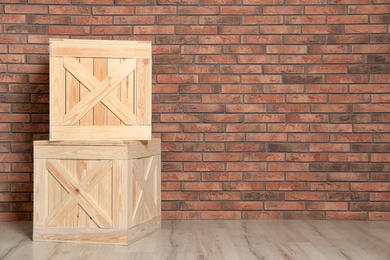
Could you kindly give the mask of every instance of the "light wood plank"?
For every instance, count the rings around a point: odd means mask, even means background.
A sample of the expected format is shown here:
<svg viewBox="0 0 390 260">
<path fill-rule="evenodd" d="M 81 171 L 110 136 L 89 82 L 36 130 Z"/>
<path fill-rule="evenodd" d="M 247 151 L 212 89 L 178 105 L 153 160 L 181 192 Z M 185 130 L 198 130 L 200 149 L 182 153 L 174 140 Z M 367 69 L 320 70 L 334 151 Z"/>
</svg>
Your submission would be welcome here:
<svg viewBox="0 0 390 260">
<path fill-rule="evenodd" d="M 86 72 L 85 68 L 73 58 L 68 57 L 64 59 L 64 64 L 65 68 L 81 82 L 85 88 L 91 91 L 101 82 L 90 73 Z M 120 99 L 114 96 L 109 95 L 102 100 L 101 101 L 106 107 L 112 111 L 114 111 L 115 115 L 119 117 L 125 124 L 137 124 L 137 120 L 131 111 L 131 109 L 123 104 Z"/>
<path fill-rule="evenodd" d="M 63 58 L 59 57 L 51 57 L 50 60 L 50 119 L 50 123 L 53 125 L 62 125 L 63 121 L 63 116 L 65 113 L 65 70 L 63 67 Z"/>
<path fill-rule="evenodd" d="M 51 42 L 50 55 L 53 56 L 86 57 L 111 58 L 151 58 L 151 42 L 122 42 L 118 43 L 107 41 L 82 41 L 72 40 L 70 41 L 63 41 Z"/>
<path fill-rule="evenodd" d="M 44 225 L 46 221 L 45 219 L 48 215 L 48 194 L 47 192 L 48 182 L 45 165 L 45 159 L 39 159 L 35 158 L 34 161 L 34 206 L 33 204 L 34 210 L 34 215 L 33 219 L 34 221 L 34 225 Z"/>
<path fill-rule="evenodd" d="M 77 129 L 72 126 L 52 126 L 50 128 L 52 135 L 51 140 L 112 140 L 151 140 L 151 126 L 83 126 L 77 127 Z M 104 139 L 101 138 L 104 137 Z"/>
<path fill-rule="evenodd" d="M 113 200 L 113 227 L 121 229 L 127 229 L 128 225 L 128 213 L 129 207 L 128 209 L 129 198 L 126 186 L 129 181 L 129 163 L 132 164 L 127 160 L 115 160 L 113 164 L 113 193 L 115 197 Z"/>
<path fill-rule="evenodd" d="M 65 93 L 66 104 L 65 113 L 66 113 L 72 109 L 80 100 L 80 84 L 78 80 L 70 73 L 66 70 L 66 95 Z M 76 59 L 77 62 L 79 62 L 79 59 Z M 79 122 L 77 122 L 76 125 L 79 125 Z"/>
<path fill-rule="evenodd" d="M 107 114 L 108 112 L 105 106 L 100 102 L 103 98 L 98 98 L 100 99 L 98 103 L 93 107 L 94 119 L 94 125 L 99 126 L 107 125 Z M 94 75 L 99 82 L 103 81 L 106 77 L 107 75 L 107 59 L 101 58 L 94 58 Z"/>
<path fill-rule="evenodd" d="M 120 68 L 120 59 L 108 59 L 107 62 L 107 67 L 108 75 L 115 75 Z M 107 113 L 107 125 L 121 125 L 121 120 L 117 117 L 113 111 L 108 110 Z M 114 98 L 121 101 L 119 103 L 123 104 L 120 97 L 121 91 L 120 86 L 121 88 L 121 83 L 117 86 L 116 86 L 114 90 L 111 93 L 110 92 L 106 98 Z"/>
<path fill-rule="evenodd" d="M 120 71 L 115 75 L 106 78 L 102 81 L 85 97 L 70 111 L 64 116 L 64 123 L 73 125 L 76 122 L 95 106 L 99 102 L 109 94 L 129 73 L 135 69 L 135 63 L 133 59 L 131 59 L 121 64 Z"/>
<path fill-rule="evenodd" d="M 80 63 L 84 69 L 83 68 L 83 73 L 85 73 L 88 75 L 93 75 L 93 66 L 94 66 L 93 62 L 93 58 L 80 58 Z M 79 124 L 81 126 L 92 126 L 93 124 L 94 115 L 92 110 L 86 113 L 85 116 L 80 119 Z M 90 92 L 87 85 L 86 85 L 82 82 L 81 81 L 79 93 L 80 93 L 80 100 L 83 100 Z M 54 132 L 55 131 L 51 130 L 52 135 L 54 136 Z M 66 68 L 65 63 L 65 58 L 64 61 L 64 65 Z M 78 79 L 79 81 L 79 77 L 75 77 Z M 50 138 L 54 140 L 54 137 Z M 67 139 L 65 136 L 63 139 Z M 74 106 L 71 108 L 74 109 Z"/>
<path fill-rule="evenodd" d="M 86 211 L 88 215 L 92 217 L 99 227 L 104 228 L 112 227 L 112 222 L 94 201 L 90 197 L 77 183 L 59 163 L 55 160 L 49 159 L 46 163 L 46 167 L 49 171 L 56 179 L 77 201 L 80 206 Z"/>
<path fill-rule="evenodd" d="M 136 108 L 137 120 L 139 124 L 144 125 L 151 125 L 151 59 L 137 59 L 136 82 L 136 101 L 137 103 Z"/>
</svg>

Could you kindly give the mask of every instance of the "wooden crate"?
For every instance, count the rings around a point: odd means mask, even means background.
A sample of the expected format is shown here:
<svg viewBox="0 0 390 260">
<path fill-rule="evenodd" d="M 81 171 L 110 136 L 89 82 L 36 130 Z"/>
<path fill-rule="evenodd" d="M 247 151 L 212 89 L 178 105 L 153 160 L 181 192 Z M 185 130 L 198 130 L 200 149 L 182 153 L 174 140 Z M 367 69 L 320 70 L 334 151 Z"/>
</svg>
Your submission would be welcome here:
<svg viewBox="0 0 390 260">
<path fill-rule="evenodd" d="M 50 140 L 151 140 L 151 42 L 88 40 L 50 39 Z"/>
<path fill-rule="evenodd" d="M 151 233 L 160 227 L 161 219 L 161 145 L 160 140 L 155 139 L 148 141 L 107 142 L 89 141 L 34 141 L 34 204 L 33 237 L 34 241 L 58 241 L 121 244 L 125 245 L 131 242 Z"/>
</svg>

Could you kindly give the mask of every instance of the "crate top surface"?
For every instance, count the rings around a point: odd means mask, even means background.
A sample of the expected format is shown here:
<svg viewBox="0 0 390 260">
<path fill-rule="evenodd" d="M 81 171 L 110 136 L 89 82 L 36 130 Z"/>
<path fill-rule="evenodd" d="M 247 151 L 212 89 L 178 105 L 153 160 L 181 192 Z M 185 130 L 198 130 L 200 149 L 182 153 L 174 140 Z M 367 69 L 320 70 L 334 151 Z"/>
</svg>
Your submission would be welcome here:
<svg viewBox="0 0 390 260">
<path fill-rule="evenodd" d="M 105 58 L 151 58 L 151 52 L 152 46 L 151 42 L 145 41 L 136 41 L 114 40 L 101 40 L 67 39 L 49 39 L 50 49 L 50 56 L 54 57 L 57 56 L 88 57 Z"/>
<path fill-rule="evenodd" d="M 155 139 L 147 140 L 58 140 L 60 141 L 54 140 L 40 140 L 34 141 L 34 146 L 124 146 L 141 145 L 141 146 L 153 144 L 162 142 L 161 141 L 161 139 L 153 138 Z"/>
</svg>

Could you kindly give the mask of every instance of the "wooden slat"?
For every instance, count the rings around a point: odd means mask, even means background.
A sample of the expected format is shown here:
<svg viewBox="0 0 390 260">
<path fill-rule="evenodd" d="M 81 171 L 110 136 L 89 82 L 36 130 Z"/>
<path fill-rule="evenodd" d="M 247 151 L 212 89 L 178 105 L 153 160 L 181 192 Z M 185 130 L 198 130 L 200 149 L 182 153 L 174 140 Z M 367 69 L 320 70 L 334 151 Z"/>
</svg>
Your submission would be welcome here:
<svg viewBox="0 0 390 260">
<path fill-rule="evenodd" d="M 151 58 L 151 43 L 138 43 L 124 42 L 121 44 L 110 43 L 107 41 L 90 41 L 78 42 L 73 40 L 71 41 L 55 42 L 51 42 L 50 51 L 50 56 L 59 56 L 82 57 L 87 57 L 110 58 Z"/>
<path fill-rule="evenodd" d="M 90 91 L 101 82 L 96 78 L 94 77 L 92 73 L 84 73 L 85 70 L 81 64 L 77 62 L 74 58 L 64 58 L 64 67 L 73 75 Z M 109 109 L 114 112 L 116 116 L 122 120 L 126 124 L 137 124 L 136 118 L 130 108 L 125 106 L 120 100 L 114 96 L 109 95 L 102 100 L 103 104 Z"/>
<path fill-rule="evenodd" d="M 151 126 L 81 126 L 76 129 L 72 126 L 52 126 L 50 129 L 52 133 L 51 140 L 114 140 L 112 139 L 121 140 L 146 140 L 151 139 Z"/>
<path fill-rule="evenodd" d="M 90 197 L 78 184 L 60 164 L 56 160 L 48 159 L 46 165 L 46 167 L 49 171 L 64 188 L 76 199 L 78 203 L 93 219 L 97 223 L 99 227 L 103 228 L 107 228 L 112 227 L 112 222 L 93 200 Z"/>
<path fill-rule="evenodd" d="M 137 59 L 136 82 L 136 102 L 137 102 L 136 106 L 137 122 L 141 125 L 151 125 L 151 59 Z"/>
<path fill-rule="evenodd" d="M 49 215 L 47 218 L 46 225 L 51 226 L 59 226 L 60 222 L 64 220 L 64 218 L 66 218 L 68 214 L 72 212 L 78 204 L 76 200 L 69 194 L 57 205 L 57 206 Z"/>
<path fill-rule="evenodd" d="M 86 178 L 86 160 L 122 159 L 127 159 L 127 150 L 126 146 L 107 146 L 102 149 L 96 149 L 96 147 L 72 146 L 43 146 L 35 152 L 36 158 L 59 159 L 67 159 L 78 160 L 77 171 L 78 176 L 76 180 L 81 180 Z"/>
<path fill-rule="evenodd" d="M 113 224 L 114 228 L 127 229 L 128 225 L 127 219 L 128 215 L 128 205 L 130 198 L 129 198 L 127 186 L 129 181 L 129 169 L 128 160 L 115 160 L 113 164 L 113 193 L 115 198 L 113 200 Z"/>
<path fill-rule="evenodd" d="M 120 68 L 120 59 L 108 59 L 107 61 L 107 65 L 108 75 L 115 75 Z M 113 112 L 109 110 L 107 112 L 107 125 L 121 125 L 121 123 L 120 119 L 116 116 L 114 112 Z M 118 100 L 120 100 L 120 104 L 123 104 L 120 97 L 121 91 L 120 86 L 121 88 L 121 83 L 110 93 L 109 93 L 107 97 L 114 98 Z"/>
<path fill-rule="evenodd" d="M 99 102 L 93 107 L 94 119 L 94 125 L 99 126 L 107 125 L 107 112 L 108 112 L 105 106 L 100 102 Z M 99 82 L 103 81 L 106 78 L 107 74 L 107 59 L 101 58 L 94 58 L 94 74 L 93 74 L 98 81 L 99 79 Z"/>
<path fill-rule="evenodd" d="M 66 101 L 66 105 L 65 112 L 66 113 L 70 110 L 79 102 L 80 98 L 80 84 L 78 80 L 73 77 L 73 75 L 68 72 L 66 72 L 66 87 L 65 85 L 66 91 L 65 97 Z M 77 125 L 80 123 L 78 122 L 75 124 Z"/>
<path fill-rule="evenodd" d="M 84 67 L 83 72 L 88 74 L 89 75 L 93 75 L 93 58 L 80 58 L 80 63 L 79 63 L 74 59 L 76 63 L 82 65 L 83 69 Z M 83 126 L 92 126 L 93 124 L 93 111 L 91 110 L 92 111 L 87 112 L 85 116 L 80 119 L 79 124 Z M 80 100 L 81 100 L 88 95 L 90 91 L 86 85 L 82 82 L 81 81 L 80 88 Z M 66 63 L 64 58 L 64 66 L 66 69 L 65 65 Z M 79 78 L 73 74 L 78 80 L 79 80 Z M 65 115 L 66 114 L 62 115 L 65 116 Z M 73 106 L 72 109 L 74 108 Z"/>
<path fill-rule="evenodd" d="M 45 225 L 45 220 L 48 215 L 48 183 L 46 170 L 45 165 L 45 159 L 39 159 L 35 158 L 34 161 L 34 215 L 33 220 L 35 225 Z"/>
<path fill-rule="evenodd" d="M 93 107 L 110 93 L 130 72 L 134 70 L 136 65 L 133 59 L 130 59 L 123 63 L 122 63 L 120 68 L 117 74 L 106 78 L 102 81 L 85 97 L 70 111 L 64 116 L 64 124 L 73 124 L 82 118 L 86 112 L 90 111 Z"/>
<path fill-rule="evenodd" d="M 51 57 L 50 60 L 50 123 L 53 125 L 63 125 L 63 116 L 65 113 L 65 70 L 63 67 L 63 58 L 59 57 Z"/>
<path fill-rule="evenodd" d="M 135 95 L 135 86 L 136 88 L 135 81 L 135 73 L 133 70 L 133 72 L 129 74 L 127 78 L 123 81 L 122 82 L 120 88 L 120 100 L 123 105 L 128 108 L 131 114 L 135 114 L 135 108 L 136 104 Z M 125 61 L 125 59 L 121 59 L 121 62 Z M 124 125 L 123 121 L 121 124 Z"/>
<path fill-rule="evenodd" d="M 102 179 L 112 168 L 112 161 L 110 160 L 102 160 L 92 165 L 94 166 L 90 168 L 89 167 L 87 177 L 84 178 L 80 184 L 85 190 L 86 192 L 90 192 Z"/>
</svg>

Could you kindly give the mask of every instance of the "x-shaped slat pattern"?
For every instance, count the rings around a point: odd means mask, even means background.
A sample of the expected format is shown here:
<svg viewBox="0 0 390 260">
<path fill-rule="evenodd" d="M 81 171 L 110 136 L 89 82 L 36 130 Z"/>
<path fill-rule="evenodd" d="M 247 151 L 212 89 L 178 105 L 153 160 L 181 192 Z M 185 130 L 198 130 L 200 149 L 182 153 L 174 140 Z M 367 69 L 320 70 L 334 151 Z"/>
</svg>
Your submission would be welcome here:
<svg viewBox="0 0 390 260">
<path fill-rule="evenodd" d="M 91 92 L 86 96 L 69 111 L 64 117 L 64 123 L 72 125 L 76 123 L 100 101 L 109 109 L 121 120 L 126 124 L 136 124 L 136 118 L 126 106 L 117 98 L 108 94 L 116 88 L 130 73 L 136 69 L 136 59 L 128 59 L 121 63 L 115 75 L 108 75 L 104 80 L 100 81 L 95 77 L 81 64 L 74 58 L 70 57 L 64 57 L 64 68 L 70 73 Z"/>
<path fill-rule="evenodd" d="M 73 210 L 75 206 L 80 205 L 92 219 L 101 228 L 112 228 L 112 221 L 93 199 L 92 199 L 88 193 L 93 189 L 112 167 L 112 161 L 102 161 L 91 170 L 85 178 L 78 183 L 58 161 L 54 159 L 48 159 L 46 163 L 46 168 L 51 174 L 64 188 L 68 193 L 61 203 L 46 219 L 46 224 L 50 226 L 57 226 L 62 220 L 68 214 Z"/>
<path fill-rule="evenodd" d="M 136 203 L 135 211 L 133 214 L 133 221 L 139 217 L 139 216 L 145 208 L 143 207 L 144 203 L 151 214 L 155 209 L 156 211 L 157 206 L 154 199 L 152 193 L 147 191 L 149 191 L 154 188 L 154 179 L 155 175 L 153 169 L 156 169 L 156 158 L 152 157 L 154 158 L 149 159 L 148 165 L 145 170 L 147 174 L 145 179 L 143 171 L 136 171 L 134 175 L 135 180 L 140 187 L 141 187 L 138 199 Z"/>
</svg>

